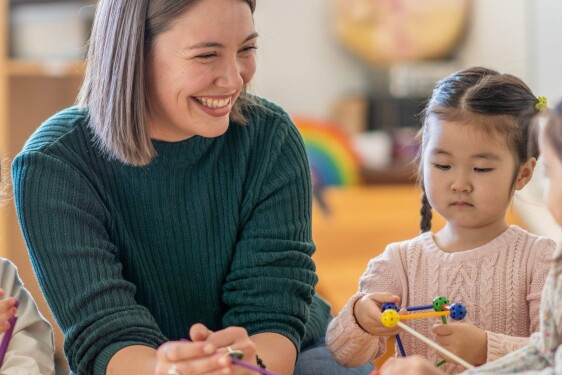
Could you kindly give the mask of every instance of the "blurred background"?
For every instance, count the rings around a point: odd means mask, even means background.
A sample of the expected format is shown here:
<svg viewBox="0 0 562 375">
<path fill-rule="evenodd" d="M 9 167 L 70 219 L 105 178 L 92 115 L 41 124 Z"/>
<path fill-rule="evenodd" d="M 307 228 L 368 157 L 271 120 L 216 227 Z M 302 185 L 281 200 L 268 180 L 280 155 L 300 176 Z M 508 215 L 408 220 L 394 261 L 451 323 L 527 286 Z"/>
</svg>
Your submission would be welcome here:
<svg viewBox="0 0 562 375">
<path fill-rule="evenodd" d="M 411 162 L 418 149 L 413 138 L 419 126 L 418 115 L 437 80 L 457 70 L 477 65 L 516 75 L 528 83 L 536 95 L 547 96 L 551 105 L 562 98 L 562 52 L 560 48 L 562 1 L 552 0 L 258 0 L 255 21 L 259 34 L 258 69 L 251 91 L 279 104 L 290 114 L 303 136 L 309 157 L 316 195 L 313 214 L 313 234 L 317 247 L 315 258 L 320 279 L 318 290 L 337 312 L 356 289 L 358 280 L 369 259 L 381 252 L 388 243 L 414 237 L 418 232 L 420 196 Z M 0 0 L 0 152 L 6 159 L 2 173 L 4 181 L 9 177 L 9 160 L 20 150 L 28 136 L 50 115 L 73 103 L 82 78 L 84 49 L 93 17 L 95 1 Z M 539 170 L 529 187 L 516 196 L 507 220 L 533 232 L 560 240 L 560 232 L 541 202 L 541 174 Z M 55 324 L 36 284 L 19 229 L 11 200 L 7 199 L 0 216 L 0 254 L 18 264 L 21 277 L 37 299 L 45 315 Z M 61 353 L 62 335 L 57 332 L 57 347 Z M 65 371 L 64 360 L 60 360 L 61 374 Z M 437 217 L 434 228 L 444 223 Z"/>
</svg>

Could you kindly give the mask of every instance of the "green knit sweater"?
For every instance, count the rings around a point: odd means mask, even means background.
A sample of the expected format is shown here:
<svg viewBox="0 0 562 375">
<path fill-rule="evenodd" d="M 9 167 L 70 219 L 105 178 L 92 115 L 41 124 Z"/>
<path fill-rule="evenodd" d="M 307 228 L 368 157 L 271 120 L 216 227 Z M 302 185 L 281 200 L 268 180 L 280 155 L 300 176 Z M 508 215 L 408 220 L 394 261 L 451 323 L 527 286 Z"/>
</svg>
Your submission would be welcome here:
<svg viewBox="0 0 562 375">
<path fill-rule="evenodd" d="M 86 113 L 75 107 L 60 112 L 45 122 L 31 137 L 13 163 L 12 172 L 17 213 L 38 280 L 57 321 L 65 335 L 65 351 L 71 370 L 83 374 L 104 374 L 110 358 L 123 347 L 139 344 L 155 348 L 166 341 L 185 338 L 191 325 L 200 321 L 213 331 L 229 326 L 244 326 L 249 333 L 276 332 L 287 337 L 299 348 L 317 340 L 324 332 L 329 318 L 329 307 L 313 295 L 317 277 L 311 256 L 315 249 L 311 237 L 311 186 L 306 154 L 300 135 L 285 112 L 271 103 L 260 99 L 261 104 L 248 113 L 249 125 L 232 124 L 224 135 L 211 139 L 197 136 L 177 143 L 154 141 L 158 156 L 146 167 L 133 167 L 107 158 L 93 140 Z"/>
</svg>

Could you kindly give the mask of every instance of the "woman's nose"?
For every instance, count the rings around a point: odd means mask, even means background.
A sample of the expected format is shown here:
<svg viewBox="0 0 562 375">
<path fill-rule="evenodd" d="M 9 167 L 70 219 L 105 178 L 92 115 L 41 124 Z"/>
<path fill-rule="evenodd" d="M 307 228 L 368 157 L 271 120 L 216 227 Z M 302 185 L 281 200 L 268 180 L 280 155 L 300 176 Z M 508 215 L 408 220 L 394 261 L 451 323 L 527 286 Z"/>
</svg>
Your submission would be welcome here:
<svg viewBox="0 0 562 375">
<path fill-rule="evenodd" d="M 231 62 L 225 63 L 216 81 L 216 85 L 220 87 L 226 88 L 230 90 L 237 90 L 241 89 L 244 83 L 240 68 L 237 61 L 233 61 Z"/>
</svg>

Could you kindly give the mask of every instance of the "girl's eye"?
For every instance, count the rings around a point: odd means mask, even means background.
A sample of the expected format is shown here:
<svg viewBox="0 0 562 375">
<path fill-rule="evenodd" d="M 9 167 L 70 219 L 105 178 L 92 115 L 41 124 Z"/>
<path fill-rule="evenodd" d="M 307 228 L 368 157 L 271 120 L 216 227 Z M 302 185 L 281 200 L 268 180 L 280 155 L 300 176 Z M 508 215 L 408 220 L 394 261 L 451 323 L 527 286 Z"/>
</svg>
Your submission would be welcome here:
<svg viewBox="0 0 562 375">
<path fill-rule="evenodd" d="M 440 170 L 449 170 L 450 168 L 450 166 L 449 165 L 435 164 L 434 163 L 434 167 Z"/>
<path fill-rule="evenodd" d="M 494 170 L 491 168 L 474 168 L 474 171 L 480 173 L 488 172 Z"/>
</svg>

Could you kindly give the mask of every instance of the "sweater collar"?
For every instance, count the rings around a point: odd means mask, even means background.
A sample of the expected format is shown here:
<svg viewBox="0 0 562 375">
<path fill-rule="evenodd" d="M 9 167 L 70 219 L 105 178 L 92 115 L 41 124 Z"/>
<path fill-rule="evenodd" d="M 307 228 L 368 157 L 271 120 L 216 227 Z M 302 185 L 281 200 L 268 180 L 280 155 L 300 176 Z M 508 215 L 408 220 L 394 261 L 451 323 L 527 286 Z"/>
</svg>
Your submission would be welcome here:
<svg viewBox="0 0 562 375">
<path fill-rule="evenodd" d="M 445 252 L 439 247 L 435 241 L 434 234 L 430 232 L 425 233 L 420 236 L 425 249 L 431 252 L 447 258 L 450 260 L 465 260 L 477 258 L 488 255 L 492 252 L 511 244 L 514 242 L 517 234 L 523 230 L 515 225 L 511 225 L 503 232 L 498 236 L 487 243 L 481 246 L 472 249 L 451 253 Z"/>
</svg>

